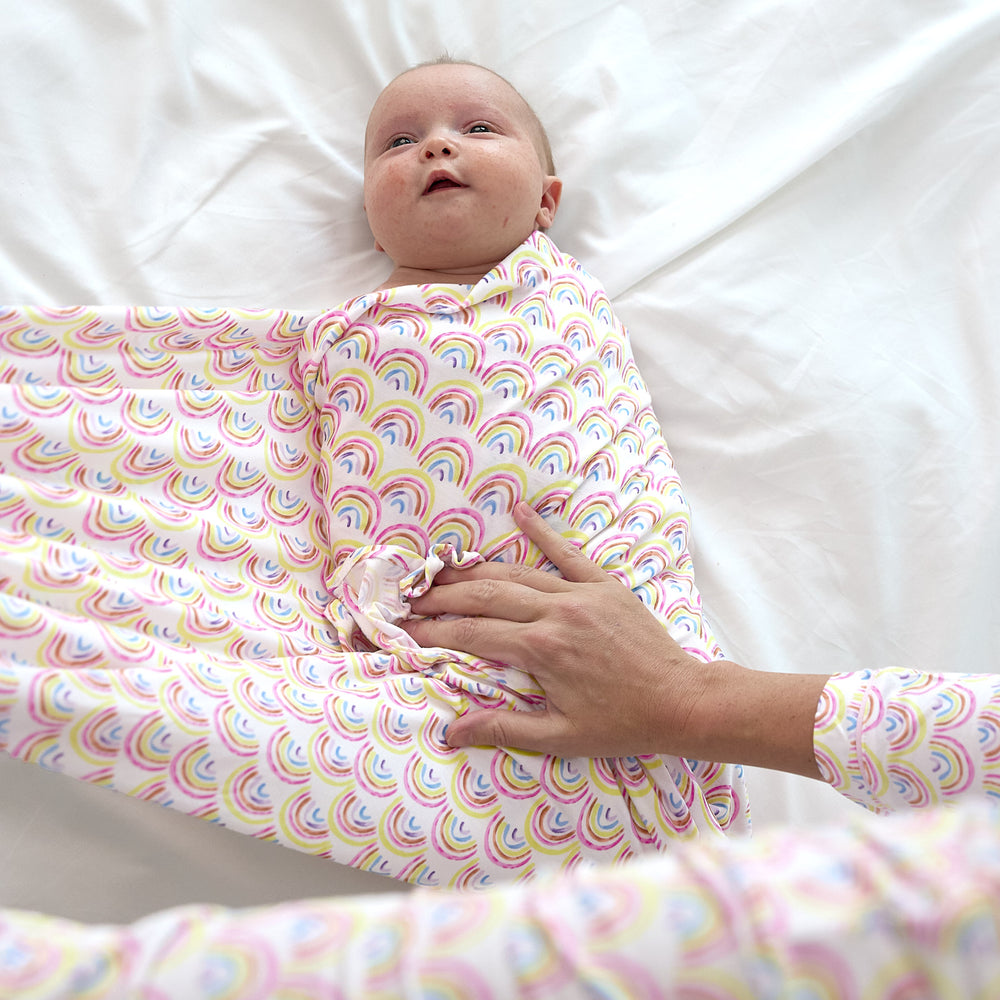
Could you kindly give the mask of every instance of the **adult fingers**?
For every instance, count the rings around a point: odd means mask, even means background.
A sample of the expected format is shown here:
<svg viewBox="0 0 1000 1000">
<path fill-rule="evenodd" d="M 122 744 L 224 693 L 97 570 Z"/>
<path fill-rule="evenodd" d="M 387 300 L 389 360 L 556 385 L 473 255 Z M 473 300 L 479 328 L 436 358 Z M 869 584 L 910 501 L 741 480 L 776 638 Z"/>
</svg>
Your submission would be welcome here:
<svg viewBox="0 0 1000 1000">
<path fill-rule="evenodd" d="M 527 622 L 537 620 L 544 612 L 544 603 L 548 598 L 533 587 L 489 577 L 471 579 L 463 578 L 455 583 L 435 583 L 425 594 L 410 601 L 411 610 L 420 615 L 442 615 L 447 614 L 477 617 L 481 616 L 513 622 Z"/>
<path fill-rule="evenodd" d="M 547 711 L 475 710 L 462 715 L 448 726 L 445 737 L 449 745 L 454 747 L 477 746 L 498 746 L 546 752 L 552 744 L 567 736 L 565 721 Z"/>
<path fill-rule="evenodd" d="M 451 619 L 411 619 L 398 623 L 422 648 L 434 647 L 462 651 L 475 656 L 509 664 L 520 669 L 527 669 L 530 653 L 523 640 L 523 631 L 528 627 L 522 624 L 482 617 L 462 617 Z"/>
<path fill-rule="evenodd" d="M 549 526 L 541 516 L 525 502 L 522 501 L 515 505 L 512 516 L 518 525 L 552 563 L 559 569 L 565 579 L 574 582 L 600 582 L 607 578 L 607 574 L 584 554 L 576 545 Z"/>
<path fill-rule="evenodd" d="M 488 580 L 501 581 L 524 586 L 543 593 L 556 593 L 565 592 L 571 589 L 571 584 L 555 573 L 519 564 L 489 561 L 462 568 L 447 567 L 435 574 L 433 586 L 462 583 L 477 580 Z"/>
</svg>

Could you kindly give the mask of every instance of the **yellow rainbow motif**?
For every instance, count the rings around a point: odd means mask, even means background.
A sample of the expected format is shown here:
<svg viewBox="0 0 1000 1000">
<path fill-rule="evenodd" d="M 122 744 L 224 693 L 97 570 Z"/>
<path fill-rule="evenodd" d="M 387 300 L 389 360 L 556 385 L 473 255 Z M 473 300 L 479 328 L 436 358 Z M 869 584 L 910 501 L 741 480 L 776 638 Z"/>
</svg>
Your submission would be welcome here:
<svg viewBox="0 0 1000 1000">
<path fill-rule="evenodd" d="M 485 472 L 469 485 L 470 503 L 475 509 L 491 519 L 501 517 L 511 513 L 514 507 L 527 493 L 526 471 L 516 466 L 506 465 L 491 472 Z"/>
<path fill-rule="evenodd" d="M 530 364 L 537 374 L 546 380 L 557 383 L 566 379 L 570 372 L 574 371 L 579 365 L 579 360 L 575 353 L 567 346 L 563 344 L 550 344 L 539 349 L 530 357 Z"/>
<path fill-rule="evenodd" d="M 154 307 L 128 307 L 123 317 L 122 329 L 126 331 L 140 333 L 156 332 L 161 334 L 176 331 L 180 331 L 183 327 L 183 313 L 179 310 L 158 309 Z"/>
<path fill-rule="evenodd" d="M 536 383 L 535 374 L 530 366 L 522 362 L 511 360 L 506 360 L 489 366 L 484 372 L 483 383 L 485 388 L 497 394 L 509 403 L 529 398 L 534 392 Z"/>
<path fill-rule="evenodd" d="M 306 519 L 310 512 L 310 505 L 302 498 L 296 495 L 291 490 L 273 487 L 264 489 L 262 496 L 262 511 L 270 533 L 274 531 L 273 527 L 276 523 L 291 526 L 300 524 Z"/>
<path fill-rule="evenodd" d="M 11 386 L 13 401 L 25 418 L 53 417 L 69 412 L 74 406 L 74 396 L 65 387 L 45 385 L 15 385 Z"/>
<path fill-rule="evenodd" d="M 278 815 L 278 827 L 285 843 L 300 850 L 316 854 L 324 854 L 330 851 L 330 828 L 323 810 L 314 802 L 309 791 L 306 790 L 283 802 Z"/>
<path fill-rule="evenodd" d="M 505 820 L 501 815 L 497 814 L 492 817 L 487 826 L 484 842 L 484 848 L 488 857 L 503 870 L 514 870 L 531 865 L 531 850 L 526 839 L 519 828 Z"/>
<path fill-rule="evenodd" d="M 434 544 L 451 544 L 458 553 L 481 551 L 486 532 L 484 517 L 477 511 L 464 508 L 449 510 L 435 518 L 429 526 L 428 534 Z"/>
<path fill-rule="evenodd" d="M 119 416 L 125 426 L 135 434 L 152 435 L 164 433 L 173 426 L 173 418 L 168 409 L 158 403 L 156 399 L 139 394 L 131 393 L 119 402 Z"/>
<path fill-rule="evenodd" d="M 394 854 L 404 857 L 412 857 L 420 855 L 425 851 L 427 836 L 416 817 L 400 801 L 396 801 L 380 815 L 378 829 L 380 841 L 392 848 Z"/>
<path fill-rule="evenodd" d="M 267 410 L 268 420 L 271 429 L 288 434 L 305 430 L 311 423 L 314 413 L 312 409 L 298 392 L 284 391 L 276 391 L 269 394 Z"/>
<path fill-rule="evenodd" d="M 577 467 L 578 444 L 573 435 L 563 432 L 556 432 L 547 435 L 536 443 L 528 454 L 528 461 L 535 468 L 554 476 L 572 474 Z"/>
<path fill-rule="evenodd" d="M 225 393 L 213 389 L 185 387 L 176 389 L 173 394 L 175 404 L 180 412 L 191 417 L 206 417 L 221 412 L 226 406 L 227 402 Z M 207 433 L 207 430 L 195 423 L 191 430 L 197 432 Z"/>
<path fill-rule="evenodd" d="M 111 464 L 111 472 L 123 483 L 138 484 L 150 479 L 157 479 L 174 468 L 174 459 L 169 448 L 152 443 L 147 444 L 140 442 L 135 445 L 127 452 L 118 456 Z"/>
<path fill-rule="evenodd" d="M 171 757 L 169 765 L 169 774 L 174 783 L 186 796 L 196 799 L 209 799 L 214 798 L 217 786 L 213 759 L 208 740 L 203 738 L 190 744 Z"/>
<path fill-rule="evenodd" d="M 425 530 L 415 525 L 403 524 L 389 524 L 376 534 L 374 540 L 378 545 L 393 545 L 417 553 L 428 552 L 432 544 L 430 534 Z"/>
<path fill-rule="evenodd" d="M 219 421 L 218 429 L 222 436 L 231 443 L 243 446 L 252 446 L 260 443 L 264 439 L 265 429 L 263 424 L 255 418 L 249 410 L 241 407 L 227 407 Z"/>
<path fill-rule="evenodd" d="M 207 464 L 225 452 L 225 445 L 219 436 L 208 430 L 176 423 L 174 430 L 174 453 L 177 463 L 186 467 L 202 470 Z"/>
<path fill-rule="evenodd" d="M 40 433 L 36 433 L 31 439 L 16 446 L 12 456 L 14 465 L 30 472 L 45 473 L 64 469 L 75 464 L 78 460 L 78 453 L 67 444 L 49 439 Z"/>
<path fill-rule="evenodd" d="M 525 415 L 513 413 L 504 413 L 486 420 L 477 432 L 476 439 L 478 443 L 496 455 L 505 458 L 508 463 L 515 456 L 523 456 L 531 444 L 533 431 L 531 422 Z"/>
<path fill-rule="evenodd" d="M 585 297 L 580 283 L 575 276 L 557 277 L 552 280 L 549 293 L 552 298 L 560 303 L 562 307 L 572 310 L 581 307 L 585 304 Z"/>
<path fill-rule="evenodd" d="M 316 457 L 309 448 L 288 442 L 275 435 L 267 437 L 266 446 L 265 467 L 270 478 L 291 481 L 302 479 L 317 465 Z"/>
<path fill-rule="evenodd" d="M 396 348 L 388 350 L 376 360 L 374 366 L 375 376 L 389 387 L 391 391 L 409 394 L 416 397 L 421 397 L 428 378 L 428 364 L 421 352 L 408 348 Z"/>
<path fill-rule="evenodd" d="M 432 339 L 429 345 L 430 355 L 455 369 L 463 371 L 470 377 L 478 375 L 481 369 L 485 355 L 485 350 L 482 339 L 472 334 L 467 334 L 457 331 L 449 331 Z"/>
<path fill-rule="evenodd" d="M 468 485 L 474 461 L 474 457 L 470 444 L 459 438 L 439 438 L 426 445 L 416 457 L 421 467 L 431 479 L 441 483 L 450 483 L 462 488 Z"/>
<path fill-rule="evenodd" d="M 378 495 L 371 490 L 361 487 L 343 487 L 335 492 L 329 502 L 330 516 L 333 523 L 339 523 L 350 529 L 364 533 L 370 533 L 381 520 L 382 514 L 381 501 Z"/>
<path fill-rule="evenodd" d="M 114 372 L 109 366 L 89 352 L 73 351 L 65 354 L 60 360 L 60 378 L 65 384 L 82 385 L 92 389 L 111 384 L 115 376 Z"/>
</svg>

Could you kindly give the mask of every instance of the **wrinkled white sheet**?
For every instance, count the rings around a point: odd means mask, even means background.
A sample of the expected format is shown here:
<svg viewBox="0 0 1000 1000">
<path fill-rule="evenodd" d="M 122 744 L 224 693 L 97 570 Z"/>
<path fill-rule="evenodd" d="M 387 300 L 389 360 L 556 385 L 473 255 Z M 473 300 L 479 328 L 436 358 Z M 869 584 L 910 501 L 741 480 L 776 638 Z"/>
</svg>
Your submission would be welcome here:
<svg viewBox="0 0 1000 1000">
<path fill-rule="evenodd" d="M 481 2 L 269 3 L 264 0 L 110 0 L 96 4 L 0 0 L 4 45 L 0 75 L 0 300 L 8 302 L 325 307 L 378 282 L 386 267 L 370 247 L 360 199 L 361 136 L 366 110 L 382 85 L 404 66 L 448 51 L 492 66 L 515 81 L 547 124 L 566 191 L 553 237 L 603 279 L 625 323 L 693 507 L 696 572 L 709 614 L 736 658 L 775 670 L 839 670 L 896 663 L 931 669 L 993 670 L 1000 623 L 993 592 L 1000 569 L 1000 337 L 1000 184 L 1000 3 L 985 0 L 939 4 L 741 0 L 731 4 L 542 2 L 516 9 Z M 86 919 L 132 919 L 155 908 L 196 900 L 238 904 L 395 885 L 4 760 L 0 762 L 0 903 Z M 851 807 L 819 784 L 753 773 L 754 822 L 835 820 Z"/>
</svg>

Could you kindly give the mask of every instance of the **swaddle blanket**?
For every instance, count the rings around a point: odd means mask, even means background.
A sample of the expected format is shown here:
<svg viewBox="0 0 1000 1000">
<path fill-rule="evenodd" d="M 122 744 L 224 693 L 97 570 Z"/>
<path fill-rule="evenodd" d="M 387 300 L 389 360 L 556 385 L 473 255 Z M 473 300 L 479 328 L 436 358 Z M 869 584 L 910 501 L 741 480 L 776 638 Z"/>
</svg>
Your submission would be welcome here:
<svg viewBox="0 0 1000 1000">
<path fill-rule="evenodd" d="M 509 512 L 520 498 L 532 503 L 640 596 L 681 643 L 705 659 L 719 655 L 692 581 L 685 500 L 622 329 L 598 283 L 537 233 L 474 287 L 416 285 L 363 295 L 328 313 L 123 309 L 7 310 L 0 318 L 0 746 L 15 757 L 339 862 L 420 883 L 476 886 L 541 870 L 665 849 L 672 839 L 740 830 L 749 822 L 740 768 L 671 758 L 571 759 L 500 749 L 451 749 L 442 738 L 449 720 L 475 706 L 536 709 L 542 694 L 528 675 L 456 651 L 418 648 L 396 624 L 441 565 L 485 558 L 543 562 L 517 531 Z"/>
</svg>

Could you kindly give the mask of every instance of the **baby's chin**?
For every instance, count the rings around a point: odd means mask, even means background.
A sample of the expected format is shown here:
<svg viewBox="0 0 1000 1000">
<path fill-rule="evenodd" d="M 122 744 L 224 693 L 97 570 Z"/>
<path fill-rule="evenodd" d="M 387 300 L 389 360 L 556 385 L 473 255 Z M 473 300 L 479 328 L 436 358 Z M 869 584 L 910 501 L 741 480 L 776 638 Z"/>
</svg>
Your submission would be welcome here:
<svg viewBox="0 0 1000 1000">
<path fill-rule="evenodd" d="M 437 271 L 455 274 L 490 270 L 521 245 L 536 228 L 533 220 L 524 219 L 503 230 L 496 226 L 484 231 L 481 227 L 456 225 L 435 227 L 422 233 L 420 239 L 402 240 L 384 248 L 395 267 L 416 270 Z"/>
<path fill-rule="evenodd" d="M 507 242 L 495 242 L 488 246 L 473 246 L 460 253 L 456 253 L 454 247 L 450 247 L 439 253 L 400 254 L 393 261 L 395 268 L 419 271 L 439 272 L 456 275 L 467 274 L 483 274 L 494 268 L 522 244 L 531 232 Z"/>
</svg>

